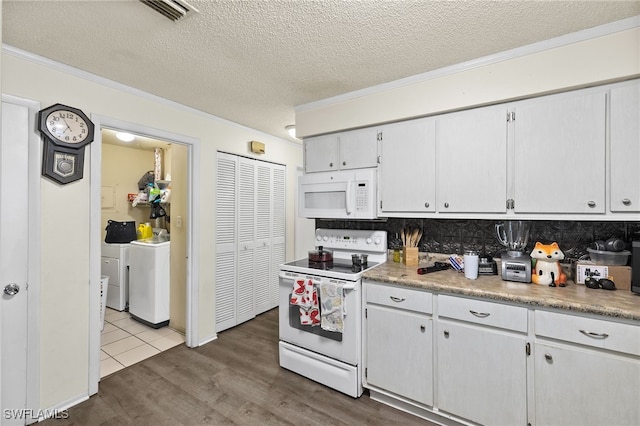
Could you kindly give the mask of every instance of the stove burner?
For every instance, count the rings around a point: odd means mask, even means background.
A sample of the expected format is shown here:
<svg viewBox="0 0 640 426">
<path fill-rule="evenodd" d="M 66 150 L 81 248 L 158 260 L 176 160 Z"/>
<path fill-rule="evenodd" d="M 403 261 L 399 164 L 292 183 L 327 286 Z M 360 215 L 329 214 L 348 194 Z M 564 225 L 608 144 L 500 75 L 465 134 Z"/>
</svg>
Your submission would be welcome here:
<svg viewBox="0 0 640 426">
<path fill-rule="evenodd" d="M 328 270 L 333 269 L 333 262 L 332 260 L 328 261 L 315 261 L 309 260 L 308 263 L 308 267 L 313 269 L 324 270 Z"/>
</svg>

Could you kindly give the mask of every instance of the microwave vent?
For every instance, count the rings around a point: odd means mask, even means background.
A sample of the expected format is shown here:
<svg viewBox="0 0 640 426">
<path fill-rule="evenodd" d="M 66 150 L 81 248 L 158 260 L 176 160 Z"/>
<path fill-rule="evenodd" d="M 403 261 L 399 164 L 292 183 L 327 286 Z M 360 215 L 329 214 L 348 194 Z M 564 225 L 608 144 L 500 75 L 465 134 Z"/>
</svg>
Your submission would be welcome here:
<svg viewBox="0 0 640 426">
<path fill-rule="evenodd" d="M 176 21 L 190 14 L 198 13 L 198 10 L 183 0 L 140 0 L 140 2 L 150 7 L 159 13 L 171 20 Z"/>
</svg>

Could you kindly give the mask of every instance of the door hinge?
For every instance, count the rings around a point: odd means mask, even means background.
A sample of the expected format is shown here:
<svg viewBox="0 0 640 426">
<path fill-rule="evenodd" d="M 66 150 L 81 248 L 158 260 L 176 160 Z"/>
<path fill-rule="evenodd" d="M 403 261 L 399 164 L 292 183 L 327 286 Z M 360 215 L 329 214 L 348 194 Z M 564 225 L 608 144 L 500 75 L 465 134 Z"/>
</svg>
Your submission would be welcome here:
<svg viewBox="0 0 640 426">
<path fill-rule="evenodd" d="M 515 112 L 507 112 L 507 122 L 510 122 L 515 121 Z"/>
<path fill-rule="evenodd" d="M 365 378 L 369 377 L 368 376 L 368 368 L 365 368 Z"/>
<path fill-rule="evenodd" d="M 527 342 L 525 346 L 525 351 L 527 356 L 530 356 L 531 354 L 531 347 L 529 342 Z"/>
<path fill-rule="evenodd" d="M 510 199 L 506 200 L 506 208 L 507 210 L 516 208 L 515 207 L 515 201 L 513 199 Z"/>
<path fill-rule="evenodd" d="M 377 157 L 377 164 L 381 164 L 381 157 L 379 154 Z"/>
<path fill-rule="evenodd" d="M 367 316 L 367 308 L 365 308 L 365 318 L 369 318 Z"/>
<path fill-rule="evenodd" d="M 383 203 L 381 199 L 380 201 L 380 209 L 382 209 L 382 208 Z"/>
<path fill-rule="evenodd" d="M 382 141 L 382 132 L 378 132 L 377 135 L 377 141 Z"/>
</svg>

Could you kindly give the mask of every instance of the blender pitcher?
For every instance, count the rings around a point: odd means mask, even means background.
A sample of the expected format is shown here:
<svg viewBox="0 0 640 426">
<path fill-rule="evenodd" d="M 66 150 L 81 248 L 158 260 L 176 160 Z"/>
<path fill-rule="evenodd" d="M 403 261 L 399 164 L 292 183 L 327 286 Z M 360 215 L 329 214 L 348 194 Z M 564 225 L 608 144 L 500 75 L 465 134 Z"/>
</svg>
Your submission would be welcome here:
<svg viewBox="0 0 640 426">
<path fill-rule="evenodd" d="M 509 251 L 513 251 L 522 252 L 526 247 L 528 241 L 530 226 L 530 222 L 526 221 L 514 221 L 510 220 L 503 223 L 499 223 L 495 225 L 496 233 L 498 241 Z"/>
</svg>

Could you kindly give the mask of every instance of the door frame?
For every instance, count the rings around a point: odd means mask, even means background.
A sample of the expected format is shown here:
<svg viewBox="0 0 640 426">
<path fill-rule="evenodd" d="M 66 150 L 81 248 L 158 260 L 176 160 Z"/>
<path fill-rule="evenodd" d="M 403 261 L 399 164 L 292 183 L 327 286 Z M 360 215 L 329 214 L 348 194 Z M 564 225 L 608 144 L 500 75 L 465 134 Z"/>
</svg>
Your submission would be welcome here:
<svg viewBox="0 0 640 426">
<path fill-rule="evenodd" d="M 92 113 L 91 118 L 95 126 L 94 141 L 91 145 L 90 178 L 90 288 L 99 288 L 101 271 L 101 202 L 102 146 L 101 128 L 117 129 L 186 146 L 188 150 L 187 167 L 188 186 L 187 203 L 187 234 L 186 297 L 186 346 L 191 347 L 199 346 L 198 308 L 199 292 L 199 260 L 200 248 L 199 234 L 193 230 L 199 228 L 200 222 L 199 198 L 195 195 L 200 193 L 199 174 L 200 140 L 195 138 Z M 100 293 L 93 290 L 90 294 L 89 377 L 89 395 L 97 394 L 100 377 Z"/>
<path fill-rule="evenodd" d="M 28 222 L 29 230 L 27 250 L 28 250 L 27 281 L 28 296 L 27 305 L 27 347 L 26 362 L 27 366 L 26 387 L 26 407 L 14 407 L 31 409 L 33 413 L 37 413 L 40 406 L 40 298 L 41 257 L 40 253 L 41 245 L 41 226 L 40 222 L 41 212 L 40 172 L 41 168 L 41 139 L 37 131 L 36 118 L 41 104 L 38 102 L 10 95 L 2 94 L 1 101 L 25 107 L 29 109 L 28 164 L 24 165 L 28 168 Z M 32 416 L 25 416 L 26 423 L 32 423 L 38 420 Z"/>
</svg>

